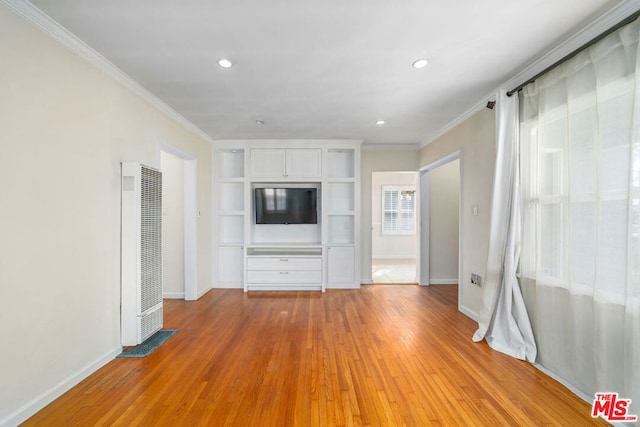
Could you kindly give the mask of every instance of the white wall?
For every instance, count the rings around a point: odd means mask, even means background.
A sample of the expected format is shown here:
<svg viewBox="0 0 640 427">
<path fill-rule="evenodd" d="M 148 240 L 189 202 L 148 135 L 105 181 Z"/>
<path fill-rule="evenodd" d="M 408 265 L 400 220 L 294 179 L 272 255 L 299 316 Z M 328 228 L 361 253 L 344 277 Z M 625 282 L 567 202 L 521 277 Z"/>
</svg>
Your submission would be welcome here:
<svg viewBox="0 0 640 427">
<path fill-rule="evenodd" d="M 417 250 L 417 243 L 416 234 L 408 235 L 395 235 L 382 233 L 382 196 L 383 186 L 389 185 L 410 186 L 416 186 L 416 173 L 410 172 L 374 172 L 372 176 L 372 205 L 370 206 L 372 218 L 372 256 L 374 259 L 381 258 L 394 259 L 403 258 L 405 259 L 416 258 Z"/>
<path fill-rule="evenodd" d="M 163 294 L 165 298 L 184 298 L 185 287 L 184 282 L 184 160 L 162 150 L 161 155 L 161 168 L 163 176 L 162 195 L 162 216 L 163 284 Z"/>
<path fill-rule="evenodd" d="M 420 165 L 425 166 L 459 150 L 462 154 L 460 165 L 462 173 L 461 189 L 463 196 L 461 209 L 462 221 L 462 277 L 458 279 L 463 289 L 463 300 L 458 302 L 465 313 L 477 318 L 481 304 L 482 293 L 480 288 L 470 283 L 470 276 L 472 272 L 485 276 L 486 261 L 488 248 L 491 198 L 495 163 L 495 115 L 493 110 L 483 109 L 444 135 L 421 149 L 420 154 Z M 472 217 L 472 207 L 475 203 L 479 206 L 478 215 Z"/>
<path fill-rule="evenodd" d="M 429 236 L 430 240 L 429 250 L 430 284 L 445 284 L 458 283 L 459 213 L 459 207 L 460 163 L 458 159 L 437 168 L 429 172 L 430 188 L 429 220 L 430 224 Z"/>
<path fill-rule="evenodd" d="M 409 171 L 414 172 L 418 170 L 418 155 L 417 150 L 371 150 L 363 149 L 361 157 L 361 251 L 361 282 L 370 284 L 373 283 L 372 277 L 372 242 L 371 238 L 372 216 L 371 208 L 372 204 L 371 198 L 372 194 L 372 173 L 378 171 Z"/>
<path fill-rule="evenodd" d="M 197 202 L 203 218 L 210 218 L 211 180 L 211 145 L 200 138 L 6 8 L 0 5 L 0 116 L 2 120 L 0 135 L 0 322 L 4 327 L 0 329 L 0 424 L 15 424 L 111 359 L 120 351 L 120 165 L 122 161 L 137 161 L 160 168 L 160 144 L 172 145 L 196 157 L 198 170 Z M 198 287 L 205 290 L 211 286 L 211 221 L 199 220 L 197 226 L 198 248 Z"/>
</svg>

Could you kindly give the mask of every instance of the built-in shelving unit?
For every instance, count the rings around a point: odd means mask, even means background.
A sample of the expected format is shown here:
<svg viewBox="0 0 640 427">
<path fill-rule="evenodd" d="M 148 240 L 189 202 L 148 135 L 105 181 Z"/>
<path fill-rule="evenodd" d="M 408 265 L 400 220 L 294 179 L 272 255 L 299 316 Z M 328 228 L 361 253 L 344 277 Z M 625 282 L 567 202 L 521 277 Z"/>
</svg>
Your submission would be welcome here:
<svg viewBox="0 0 640 427">
<path fill-rule="evenodd" d="M 359 159 L 360 155 L 359 148 L 341 147 L 335 147 L 326 149 L 326 181 L 327 201 L 326 220 L 327 270 L 327 282 L 329 287 L 349 287 L 349 284 L 360 280 L 357 265 L 359 261 L 359 218 L 360 204 L 359 186 L 360 164 Z M 355 264 L 349 261 L 356 259 Z"/>
<path fill-rule="evenodd" d="M 323 291 L 327 288 L 358 288 L 360 280 L 359 268 L 360 154 L 360 142 L 339 140 L 306 141 L 272 140 L 228 140 L 217 141 L 214 151 L 215 180 L 214 187 L 214 238 L 217 249 L 217 257 L 214 261 L 215 287 L 242 287 L 246 291 L 269 290 L 314 290 Z M 261 188 L 317 188 L 317 224 L 255 224 L 254 189 Z"/>
<path fill-rule="evenodd" d="M 245 172 L 245 150 L 241 147 L 218 148 L 214 156 L 214 174 L 217 178 L 214 187 L 214 199 L 216 203 L 214 227 L 214 232 L 217 242 L 217 285 L 224 287 L 233 287 L 244 279 L 242 272 L 244 264 L 243 248 L 245 241 L 245 227 L 246 205 L 245 185 L 246 181 Z"/>
</svg>

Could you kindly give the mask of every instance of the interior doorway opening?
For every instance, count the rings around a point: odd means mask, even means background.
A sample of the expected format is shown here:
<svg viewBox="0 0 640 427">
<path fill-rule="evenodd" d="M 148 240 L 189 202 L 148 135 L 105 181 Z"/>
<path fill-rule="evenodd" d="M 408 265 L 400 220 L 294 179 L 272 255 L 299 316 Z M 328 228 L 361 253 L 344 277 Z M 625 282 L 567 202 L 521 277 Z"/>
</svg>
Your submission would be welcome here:
<svg viewBox="0 0 640 427">
<path fill-rule="evenodd" d="M 463 235 L 461 209 L 463 197 L 462 176 L 462 154 L 460 150 L 438 160 L 420 169 L 419 175 L 420 211 L 420 246 L 418 272 L 420 285 L 451 285 L 457 287 L 457 304 L 459 310 L 461 305 L 463 288 L 460 284 L 461 277 L 462 255 L 461 244 Z"/>
<path fill-rule="evenodd" d="M 197 167 L 195 157 L 172 146 L 161 144 L 160 149 L 160 164 L 163 171 L 163 181 L 171 185 L 174 194 L 170 197 L 175 202 L 172 221 L 173 235 L 170 242 L 163 240 L 163 252 L 170 251 L 171 261 L 166 260 L 163 253 L 163 261 L 165 271 L 170 261 L 173 271 L 174 283 L 165 282 L 163 286 L 163 293 L 165 298 L 175 298 L 189 300 L 195 300 L 199 297 L 197 285 L 197 249 L 196 222 L 199 215 L 197 208 Z M 163 203 L 163 232 L 164 234 L 168 219 L 164 212 L 165 203 Z M 182 209 L 181 215 L 177 210 Z"/>
<path fill-rule="evenodd" d="M 416 190 L 417 176 L 416 172 L 372 172 L 372 204 L 371 208 L 372 218 L 371 238 L 372 246 L 372 276 L 374 284 L 417 284 L 417 269 L 418 247 L 417 241 L 418 231 L 417 216 L 418 194 Z"/>
<path fill-rule="evenodd" d="M 165 151 L 161 151 L 162 191 L 162 253 L 163 275 L 163 298 L 184 299 L 185 290 L 184 275 L 184 160 Z"/>
</svg>

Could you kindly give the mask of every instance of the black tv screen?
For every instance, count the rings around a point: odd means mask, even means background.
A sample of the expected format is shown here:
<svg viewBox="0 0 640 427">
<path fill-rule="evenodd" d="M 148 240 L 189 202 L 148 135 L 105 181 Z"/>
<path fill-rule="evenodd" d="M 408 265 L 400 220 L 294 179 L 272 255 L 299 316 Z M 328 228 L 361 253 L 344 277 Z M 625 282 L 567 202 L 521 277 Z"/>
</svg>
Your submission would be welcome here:
<svg viewBox="0 0 640 427">
<path fill-rule="evenodd" d="M 255 188 L 255 202 L 256 224 L 317 224 L 317 188 Z"/>
</svg>

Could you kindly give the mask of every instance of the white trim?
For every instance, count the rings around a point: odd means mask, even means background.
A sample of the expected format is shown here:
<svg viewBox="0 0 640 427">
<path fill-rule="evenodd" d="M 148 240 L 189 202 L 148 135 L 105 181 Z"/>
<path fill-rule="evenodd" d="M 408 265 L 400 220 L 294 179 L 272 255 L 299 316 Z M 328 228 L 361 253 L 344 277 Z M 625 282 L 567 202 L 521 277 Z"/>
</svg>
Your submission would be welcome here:
<svg viewBox="0 0 640 427">
<path fill-rule="evenodd" d="M 594 397 L 589 398 L 589 396 L 585 393 L 569 382 L 565 379 L 559 376 L 538 363 L 532 363 L 536 368 L 560 383 L 567 388 L 576 395 L 587 402 L 592 403 Z"/>
<path fill-rule="evenodd" d="M 213 142 L 212 138 L 194 124 L 158 98 L 123 71 L 72 33 L 29 2 L 24 0 L 0 0 L 4 4 L 18 15 L 22 17 L 62 45 L 143 99 L 157 109 L 184 127 L 209 143 Z"/>
<path fill-rule="evenodd" d="M 429 284 L 432 285 L 449 285 L 458 284 L 458 280 L 457 278 L 451 279 L 437 279 L 431 278 Z"/>
<path fill-rule="evenodd" d="M 326 287 L 326 290 L 337 289 L 360 289 L 360 284 L 355 285 L 352 283 L 332 283 L 331 285 Z"/>
<path fill-rule="evenodd" d="M 245 149 L 258 148 L 268 148 L 263 146 L 277 146 L 277 148 L 294 148 L 311 146 L 316 145 L 320 145 L 329 148 L 347 148 L 348 145 L 356 148 L 362 145 L 363 140 L 359 139 L 216 139 L 212 141 L 216 148 L 237 148 L 244 147 Z"/>
<path fill-rule="evenodd" d="M 420 172 L 430 171 L 453 161 L 462 157 L 462 151 L 461 149 L 447 155 L 424 166 L 419 169 Z"/>
<path fill-rule="evenodd" d="M 420 147 L 418 143 L 364 143 L 361 147 L 363 151 L 383 151 L 390 150 L 417 151 Z"/>
<path fill-rule="evenodd" d="M 551 48 L 534 59 L 520 71 L 514 75 L 494 90 L 480 99 L 477 103 L 471 106 L 456 118 L 444 126 L 437 132 L 420 143 L 418 147 L 423 148 L 456 127 L 486 106 L 487 102 L 496 98 L 496 93 L 501 89 L 511 90 L 534 76 L 584 45 L 634 13 L 640 10 L 640 5 L 637 0 L 623 0 L 623 2 L 617 5 L 595 19 L 560 43 Z"/>
<path fill-rule="evenodd" d="M 421 212 L 420 220 L 424 223 L 421 228 L 421 234 L 419 250 L 421 254 L 418 260 L 420 267 L 421 274 L 419 284 L 427 284 L 431 282 L 429 275 L 429 236 L 428 238 L 430 219 L 429 214 L 430 192 L 429 177 L 428 175 L 430 171 L 453 161 L 459 160 L 459 200 L 458 223 L 459 236 L 458 241 L 458 281 L 458 310 L 477 321 L 478 315 L 463 305 L 464 298 L 464 287 L 462 283 L 459 283 L 459 278 L 463 278 L 463 248 L 464 226 L 463 216 L 464 188 L 464 158 L 462 148 L 428 164 L 419 169 L 420 177 L 419 181 L 422 186 L 420 190 L 420 196 L 423 200 L 422 204 L 425 212 Z M 423 177 L 426 185 L 422 185 Z"/>
<path fill-rule="evenodd" d="M 565 379 L 559 376 L 555 373 L 546 368 L 538 363 L 533 363 L 533 366 L 548 376 L 557 381 L 577 396 L 589 404 L 593 404 L 594 396 L 592 397 L 587 394 Z M 611 426 L 618 427 L 622 427 L 630 424 L 624 423 L 609 422 Z"/>
<path fill-rule="evenodd" d="M 478 314 L 467 307 L 459 304 L 458 309 L 458 311 L 475 321 L 478 322 L 479 317 Z"/>
<path fill-rule="evenodd" d="M 193 159 L 184 159 L 184 272 L 185 300 L 198 300 L 197 291 L 198 264 L 197 259 L 197 221 L 200 216 L 200 212 L 197 207 L 197 160 Z"/>
<path fill-rule="evenodd" d="M 184 292 L 164 292 L 163 295 L 163 299 L 184 299 Z"/>
<path fill-rule="evenodd" d="M 636 0 L 623 0 L 622 2 L 599 16 L 563 41 L 536 58 L 523 69 L 508 80 L 495 90 L 494 93 L 501 89 L 511 90 L 515 87 L 525 82 L 534 76 L 573 52 L 614 26 L 640 9 L 640 3 Z"/>
<path fill-rule="evenodd" d="M 122 352 L 122 347 L 118 346 L 85 367 L 76 372 L 48 390 L 20 407 L 15 411 L 4 418 L 0 420 L 0 427 L 5 427 L 18 425 L 32 416 L 66 392 L 108 363 L 116 358 L 116 356 Z"/>
<path fill-rule="evenodd" d="M 423 148 L 457 127 L 479 111 L 486 107 L 488 101 L 494 99 L 495 99 L 495 91 L 494 91 L 484 97 L 478 102 L 471 106 L 460 115 L 450 122 L 448 123 L 433 135 L 430 136 L 419 144 L 419 149 Z"/>
<path fill-rule="evenodd" d="M 197 300 L 197 272 L 198 268 L 197 259 L 197 221 L 199 216 L 199 212 L 197 206 L 197 161 L 196 157 L 182 150 L 164 143 L 159 143 L 159 150 L 170 154 L 183 160 L 184 169 L 183 184 L 184 199 L 183 203 L 184 215 L 184 246 L 183 250 L 184 274 L 184 294 L 183 298 L 187 300 Z"/>
<path fill-rule="evenodd" d="M 200 290 L 197 294 L 197 298 L 195 299 L 199 299 L 211 290 L 214 289 L 210 287 Z"/>
<path fill-rule="evenodd" d="M 419 196 L 417 223 L 417 230 L 418 234 L 416 242 L 417 246 L 416 271 L 416 281 L 421 286 L 429 286 L 430 266 L 430 209 L 429 205 L 430 201 L 430 176 L 428 172 L 424 171 L 418 171 L 416 182 L 418 188 Z"/>
<path fill-rule="evenodd" d="M 374 283 L 373 279 L 369 277 L 365 278 L 362 278 L 361 281 L 361 285 L 373 285 Z"/>
<path fill-rule="evenodd" d="M 216 282 L 214 286 L 212 286 L 212 289 L 243 289 L 244 287 L 243 283 L 241 282 Z"/>
</svg>

